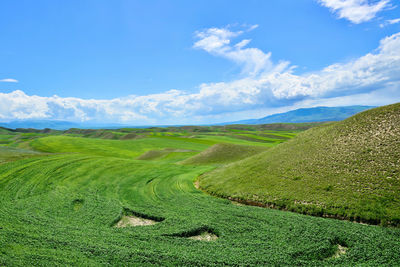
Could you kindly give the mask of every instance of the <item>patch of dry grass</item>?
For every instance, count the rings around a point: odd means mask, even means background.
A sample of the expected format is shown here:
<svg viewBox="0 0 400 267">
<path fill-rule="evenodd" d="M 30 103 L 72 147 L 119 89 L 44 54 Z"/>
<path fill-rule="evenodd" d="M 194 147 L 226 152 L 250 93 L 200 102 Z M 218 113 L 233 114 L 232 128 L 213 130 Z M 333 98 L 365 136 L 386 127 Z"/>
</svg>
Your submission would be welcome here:
<svg viewBox="0 0 400 267">
<path fill-rule="evenodd" d="M 266 151 L 269 148 L 260 146 L 250 146 L 234 144 L 220 143 L 221 144 L 216 144 L 200 153 L 196 155 L 181 162 L 181 164 L 211 164 L 226 163 L 235 161 L 240 160 L 253 155 Z"/>
</svg>

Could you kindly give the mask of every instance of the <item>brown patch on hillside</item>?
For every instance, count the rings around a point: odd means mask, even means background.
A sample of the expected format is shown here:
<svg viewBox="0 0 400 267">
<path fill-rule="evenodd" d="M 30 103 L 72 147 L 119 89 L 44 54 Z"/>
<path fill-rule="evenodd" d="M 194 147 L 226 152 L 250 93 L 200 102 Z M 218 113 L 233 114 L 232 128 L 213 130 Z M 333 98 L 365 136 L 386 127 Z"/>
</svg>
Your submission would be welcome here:
<svg viewBox="0 0 400 267">
<path fill-rule="evenodd" d="M 187 152 L 192 152 L 195 150 L 184 149 L 166 148 L 162 150 L 151 150 L 147 151 L 135 159 L 142 160 L 150 160 L 160 158 L 169 154 L 173 152 L 182 152 L 180 153 Z"/>
</svg>

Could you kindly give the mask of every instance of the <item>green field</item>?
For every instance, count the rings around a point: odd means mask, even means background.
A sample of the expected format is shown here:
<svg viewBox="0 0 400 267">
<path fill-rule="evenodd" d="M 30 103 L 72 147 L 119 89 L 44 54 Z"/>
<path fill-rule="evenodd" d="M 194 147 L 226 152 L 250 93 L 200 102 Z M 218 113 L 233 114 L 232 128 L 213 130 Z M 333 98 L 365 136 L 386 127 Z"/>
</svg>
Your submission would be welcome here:
<svg viewBox="0 0 400 267">
<path fill-rule="evenodd" d="M 257 157 L 295 140 L 289 140 L 303 130 L 292 125 L 285 125 L 285 129 L 257 126 L 205 127 L 103 130 L 79 130 L 44 132 L 1 132 L 5 136 L 0 151 L 0 266 L 33 266 L 75 265 L 94 266 L 160 265 L 201 266 L 228 265 L 241 266 L 254 265 L 291 266 L 295 265 L 318 266 L 400 266 L 400 229 L 361 224 L 345 221 L 315 217 L 272 209 L 239 205 L 228 200 L 211 196 L 195 188 L 194 182 L 201 174 L 230 165 L 235 161 L 250 156 Z M 154 221 L 153 225 L 141 226 L 115 227 L 132 215 Z M 208 236 L 219 237 L 212 241 L 197 240 L 193 236 Z"/>
</svg>

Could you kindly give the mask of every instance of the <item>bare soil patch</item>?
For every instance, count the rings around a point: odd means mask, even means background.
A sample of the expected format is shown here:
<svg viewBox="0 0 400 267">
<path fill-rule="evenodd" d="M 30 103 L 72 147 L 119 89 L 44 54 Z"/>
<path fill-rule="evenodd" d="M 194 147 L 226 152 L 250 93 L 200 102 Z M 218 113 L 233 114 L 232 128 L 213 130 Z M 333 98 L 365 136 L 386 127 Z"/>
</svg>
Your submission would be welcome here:
<svg viewBox="0 0 400 267">
<path fill-rule="evenodd" d="M 233 205 L 240 206 L 246 206 L 246 205 L 240 202 L 231 200 L 231 202 Z"/>
<path fill-rule="evenodd" d="M 199 183 L 199 182 L 197 179 L 194 183 L 195 188 L 199 190 L 201 190 Z"/>
<path fill-rule="evenodd" d="M 218 233 L 216 232 L 211 228 L 207 226 L 201 226 L 201 227 L 182 232 L 169 235 L 170 236 L 176 237 L 189 239 L 193 240 L 202 241 L 208 242 L 215 241 L 219 238 Z"/>
<path fill-rule="evenodd" d="M 196 240 L 200 241 L 204 241 L 209 242 L 214 241 L 218 239 L 218 236 L 212 233 L 206 232 L 204 232 L 198 235 L 188 237 L 188 239 Z"/>
<path fill-rule="evenodd" d="M 345 255 L 348 249 L 348 247 L 340 245 L 339 243 L 337 246 L 337 249 L 335 253 L 332 257 L 333 258 L 338 258 L 344 255 L 344 253 Z"/>
<path fill-rule="evenodd" d="M 157 223 L 158 222 L 150 219 L 141 218 L 136 216 L 130 215 L 128 216 L 126 215 L 122 217 L 115 226 L 115 227 L 119 228 L 133 226 L 144 226 L 153 225 Z"/>
</svg>

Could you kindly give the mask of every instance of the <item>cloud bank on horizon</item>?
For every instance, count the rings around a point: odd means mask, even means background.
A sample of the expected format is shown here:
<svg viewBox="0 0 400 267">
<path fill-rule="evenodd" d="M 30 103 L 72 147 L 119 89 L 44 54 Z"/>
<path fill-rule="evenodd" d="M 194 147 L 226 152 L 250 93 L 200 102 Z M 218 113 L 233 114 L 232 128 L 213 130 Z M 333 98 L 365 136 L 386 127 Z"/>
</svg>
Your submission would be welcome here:
<svg viewBox="0 0 400 267">
<path fill-rule="evenodd" d="M 361 104 L 378 105 L 390 103 L 400 99 L 400 32 L 383 38 L 375 50 L 347 62 L 333 64 L 312 73 L 296 74 L 296 67 L 286 60 L 272 61 L 271 52 L 265 52 L 258 48 L 250 47 L 251 39 L 239 39 L 243 34 L 256 29 L 259 25 L 247 25 L 236 27 L 230 25 L 220 28 L 214 27 L 194 32 L 195 41 L 192 48 L 202 50 L 214 56 L 225 58 L 240 66 L 241 74 L 237 79 L 227 82 L 205 83 L 199 85 L 196 92 L 173 89 L 162 93 L 145 95 L 131 95 L 123 98 L 105 99 L 85 99 L 70 97 L 28 95 L 19 89 L 9 93 L 0 93 L 0 120 L 27 119 L 51 119 L 75 121 L 93 121 L 143 124 L 187 124 L 217 122 L 247 118 L 253 114 L 265 114 L 291 107 L 306 107 L 318 105 L 338 105 Z M 370 4 L 365 0 L 317 0 L 320 4 L 328 8 L 340 18 L 344 18 L 356 24 L 368 21 L 374 18 L 377 13 L 390 6 L 390 1 L 383 0 Z M 2 82 L 18 82 L 13 79 L 3 79 Z M 389 23 L 398 23 L 395 19 Z"/>
</svg>

